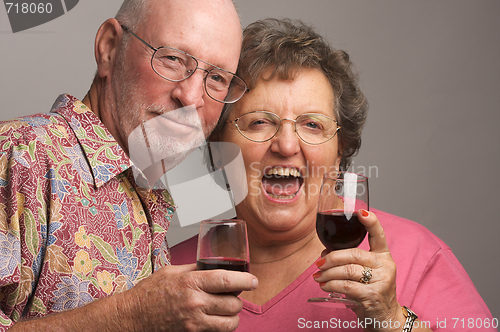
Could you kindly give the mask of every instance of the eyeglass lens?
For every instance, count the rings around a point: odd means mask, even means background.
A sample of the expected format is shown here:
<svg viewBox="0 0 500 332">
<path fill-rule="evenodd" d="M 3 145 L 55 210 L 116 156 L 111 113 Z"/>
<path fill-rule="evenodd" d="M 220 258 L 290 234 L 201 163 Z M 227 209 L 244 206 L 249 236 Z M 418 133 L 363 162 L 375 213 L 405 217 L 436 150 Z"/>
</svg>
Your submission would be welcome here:
<svg viewBox="0 0 500 332">
<path fill-rule="evenodd" d="M 311 113 L 301 115 L 294 120 L 288 119 L 281 120 L 276 114 L 269 112 L 258 111 L 245 114 L 238 118 L 236 122 L 238 129 L 242 135 L 251 140 L 259 142 L 263 142 L 272 138 L 278 131 L 281 125 L 281 121 L 288 120 L 295 122 L 295 129 L 299 137 L 304 141 L 311 144 L 319 144 L 325 142 L 334 136 L 338 129 L 337 123 L 332 119 L 324 115 Z"/>
<path fill-rule="evenodd" d="M 198 61 L 193 57 L 179 50 L 166 47 L 160 47 L 155 53 L 152 59 L 152 66 L 154 71 L 165 79 L 172 81 L 181 81 L 191 76 L 198 68 Z M 215 68 L 208 70 L 204 81 L 207 94 L 212 98 L 218 101 L 229 103 L 234 102 L 242 97 L 246 90 L 246 84 L 242 79 L 235 75 L 222 69 Z"/>
</svg>

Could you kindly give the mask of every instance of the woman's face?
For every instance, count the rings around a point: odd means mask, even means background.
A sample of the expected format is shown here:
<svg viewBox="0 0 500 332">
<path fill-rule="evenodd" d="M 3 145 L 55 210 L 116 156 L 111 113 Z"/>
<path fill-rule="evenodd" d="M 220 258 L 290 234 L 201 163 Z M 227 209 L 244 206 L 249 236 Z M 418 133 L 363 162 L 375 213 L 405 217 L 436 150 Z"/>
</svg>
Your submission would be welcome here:
<svg viewBox="0 0 500 332">
<path fill-rule="evenodd" d="M 236 208 L 238 217 L 247 221 L 251 240 L 256 241 L 262 245 L 295 241 L 315 230 L 315 221 L 319 190 L 323 174 L 338 167 L 340 160 L 337 137 L 318 145 L 311 145 L 301 141 L 295 132 L 293 121 L 282 121 L 280 131 L 271 140 L 264 142 L 253 142 L 242 136 L 233 124 L 226 124 L 221 136 L 221 141 L 237 143 L 241 149 L 245 165 L 248 187 L 248 195 Z M 259 80 L 255 88 L 245 95 L 234 107 L 228 119 L 231 121 L 246 113 L 254 111 L 266 111 L 275 113 L 282 119 L 295 119 L 303 113 L 318 113 L 326 115 L 336 120 L 334 113 L 334 96 L 332 87 L 324 74 L 316 69 L 302 69 L 292 82 L 274 78 L 268 81 Z"/>
</svg>

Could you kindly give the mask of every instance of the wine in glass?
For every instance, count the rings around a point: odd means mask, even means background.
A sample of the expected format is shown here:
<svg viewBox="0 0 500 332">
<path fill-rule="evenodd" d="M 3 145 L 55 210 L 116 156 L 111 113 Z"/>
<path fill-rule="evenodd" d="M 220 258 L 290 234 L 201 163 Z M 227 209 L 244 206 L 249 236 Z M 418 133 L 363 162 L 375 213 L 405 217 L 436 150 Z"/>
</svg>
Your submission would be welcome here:
<svg viewBox="0 0 500 332">
<path fill-rule="evenodd" d="M 232 219 L 226 220 L 205 220 L 201 222 L 198 238 L 197 257 L 197 270 L 204 270 L 221 269 L 245 272 L 249 272 L 249 253 L 248 246 L 246 222 L 242 220 Z"/>
<path fill-rule="evenodd" d="M 354 248 L 358 246 L 364 239 L 367 232 L 365 228 L 358 219 L 357 212 L 361 209 L 369 210 L 368 177 L 356 173 L 335 171 L 324 175 L 321 186 L 316 223 L 316 230 L 319 238 L 325 247 L 330 251 Z M 348 305 L 359 305 L 357 301 L 346 298 L 344 294 L 332 292 L 328 297 L 310 298 L 308 302 L 319 302 L 342 303 Z"/>
</svg>

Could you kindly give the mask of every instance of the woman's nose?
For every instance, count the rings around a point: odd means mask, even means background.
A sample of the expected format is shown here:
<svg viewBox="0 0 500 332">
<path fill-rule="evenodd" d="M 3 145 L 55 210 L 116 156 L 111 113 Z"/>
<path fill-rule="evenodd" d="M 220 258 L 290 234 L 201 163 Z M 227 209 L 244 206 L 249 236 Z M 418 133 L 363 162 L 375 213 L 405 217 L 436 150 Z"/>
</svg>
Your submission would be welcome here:
<svg viewBox="0 0 500 332">
<path fill-rule="evenodd" d="M 274 152 L 278 152 L 284 156 L 292 156 L 300 151 L 300 143 L 295 128 L 295 122 L 290 119 L 282 119 L 280 127 L 276 135 L 272 140 L 271 150 Z"/>
</svg>

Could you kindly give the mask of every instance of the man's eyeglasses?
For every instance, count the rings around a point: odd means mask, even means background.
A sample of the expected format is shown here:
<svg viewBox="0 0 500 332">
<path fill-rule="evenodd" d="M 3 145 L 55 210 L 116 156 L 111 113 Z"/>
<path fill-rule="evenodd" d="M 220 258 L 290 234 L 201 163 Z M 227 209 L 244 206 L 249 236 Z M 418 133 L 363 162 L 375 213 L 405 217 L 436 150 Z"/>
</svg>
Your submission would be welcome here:
<svg viewBox="0 0 500 332">
<path fill-rule="evenodd" d="M 123 29 L 130 33 L 148 47 L 154 51 L 151 60 L 152 69 L 160 76 L 165 79 L 174 82 L 179 82 L 191 77 L 198 68 L 206 72 L 204 79 L 204 85 L 206 93 L 213 99 L 222 103 L 233 103 L 239 100 L 247 91 L 247 85 L 243 79 L 230 72 L 199 59 L 178 49 L 163 46 L 156 48 L 152 46 L 134 33 L 126 27 L 122 25 Z M 212 69 L 207 70 L 198 66 L 199 62 L 209 65 Z"/>
<path fill-rule="evenodd" d="M 242 115 L 236 119 L 227 123 L 235 125 L 240 134 L 251 141 L 258 142 L 264 142 L 273 138 L 278 132 L 281 126 L 281 122 L 286 120 L 293 122 L 295 131 L 300 139 L 306 143 L 313 145 L 321 144 L 333 138 L 340 128 L 335 120 L 325 115 L 313 113 L 308 113 L 298 116 L 295 120 L 291 119 L 282 119 L 275 113 L 264 111 L 254 111 Z"/>
</svg>

